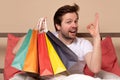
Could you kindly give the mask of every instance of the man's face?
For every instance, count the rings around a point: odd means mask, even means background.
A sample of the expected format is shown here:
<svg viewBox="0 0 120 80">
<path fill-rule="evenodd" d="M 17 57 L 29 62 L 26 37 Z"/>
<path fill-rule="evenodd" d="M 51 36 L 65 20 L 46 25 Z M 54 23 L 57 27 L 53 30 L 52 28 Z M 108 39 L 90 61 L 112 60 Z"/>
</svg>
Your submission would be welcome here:
<svg viewBox="0 0 120 80">
<path fill-rule="evenodd" d="M 76 35 L 78 28 L 78 15 L 77 17 L 76 13 L 68 13 L 64 15 L 63 14 L 62 19 L 61 26 L 58 26 L 57 24 L 57 29 L 59 30 L 59 34 L 64 38 L 70 39 L 74 39 L 76 36 Z"/>
</svg>

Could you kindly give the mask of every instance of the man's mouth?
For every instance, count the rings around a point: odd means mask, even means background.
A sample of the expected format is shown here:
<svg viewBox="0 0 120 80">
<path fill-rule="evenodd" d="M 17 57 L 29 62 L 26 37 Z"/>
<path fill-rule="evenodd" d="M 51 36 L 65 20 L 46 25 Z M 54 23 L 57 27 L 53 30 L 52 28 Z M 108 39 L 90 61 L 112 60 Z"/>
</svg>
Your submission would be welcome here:
<svg viewBox="0 0 120 80">
<path fill-rule="evenodd" d="M 71 33 L 77 33 L 77 30 L 70 30 L 72 31 L 68 31 Z"/>
</svg>

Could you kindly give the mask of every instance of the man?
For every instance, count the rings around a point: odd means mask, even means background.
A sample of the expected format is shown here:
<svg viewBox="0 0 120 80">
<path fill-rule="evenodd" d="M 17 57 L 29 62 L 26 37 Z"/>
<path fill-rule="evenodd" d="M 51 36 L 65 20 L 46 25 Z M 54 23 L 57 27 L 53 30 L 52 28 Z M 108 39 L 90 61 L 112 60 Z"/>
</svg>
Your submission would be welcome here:
<svg viewBox="0 0 120 80">
<path fill-rule="evenodd" d="M 59 80 L 61 77 L 64 80 L 78 80 L 82 79 L 87 80 L 101 80 L 97 78 L 92 78 L 88 76 L 82 75 L 85 65 L 86 63 L 89 69 L 89 70 L 96 74 L 98 72 L 97 77 L 103 78 L 104 77 L 100 76 L 101 74 L 105 76 L 110 79 L 111 78 L 111 79 L 116 78 L 114 79 L 119 79 L 119 76 L 116 75 L 112 73 L 105 71 L 101 70 L 101 41 L 100 37 L 99 28 L 98 22 L 99 16 L 97 13 L 95 16 L 95 21 L 87 26 L 87 29 L 91 35 L 93 39 L 93 45 L 87 40 L 83 38 L 80 38 L 76 37 L 76 34 L 79 26 L 78 25 L 79 16 L 78 12 L 79 10 L 79 6 L 75 4 L 73 6 L 67 5 L 60 7 L 56 12 L 54 16 L 54 24 L 56 31 L 55 35 L 66 45 L 78 56 L 79 62 L 71 68 L 70 73 L 70 74 L 74 74 L 66 77 L 66 76 L 61 75 L 57 75 L 53 78 L 50 79 L 55 80 Z M 112 77 L 110 77 L 111 75 Z"/>
<path fill-rule="evenodd" d="M 101 43 L 100 37 L 98 23 L 98 14 L 96 14 L 96 18 L 95 22 L 90 24 L 90 25 L 87 26 L 87 28 L 93 38 L 93 47 L 89 41 L 82 38 L 80 38 L 76 37 L 76 35 L 78 28 L 78 22 L 79 16 L 77 12 L 79 9 L 78 5 L 74 4 L 73 6 L 67 5 L 64 6 L 58 9 L 55 14 L 54 19 L 54 23 L 56 31 L 57 31 L 55 35 L 75 53 L 78 57 L 80 62 L 79 64 L 83 64 L 78 67 L 80 72 L 83 72 L 84 65 L 87 64 L 89 68 L 92 72 L 97 73 L 100 71 L 101 67 L 101 46 L 100 41 Z"/>
<path fill-rule="evenodd" d="M 98 14 L 96 14 L 96 17 L 95 22 L 88 25 L 87 28 L 93 38 L 93 45 L 87 40 L 83 38 L 80 38 L 76 37 L 76 34 L 78 30 L 78 26 L 79 14 L 78 16 L 79 6 L 75 4 L 73 6 L 67 5 L 60 7 L 56 12 L 54 16 L 54 24 L 56 31 L 55 33 L 54 33 L 57 38 L 59 39 L 66 45 L 77 55 L 79 60 L 77 64 L 73 66 L 70 70 L 70 74 L 83 74 L 83 71 L 86 64 L 87 64 L 87 65 L 92 72 L 97 73 L 101 70 L 101 44 L 99 31 L 98 20 Z M 66 76 L 61 74 L 62 75 L 57 75 L 46 78 L 49 80 L 60 80 L 60 78 L 64 80 L 63 78 L 67 77 Z M 45 28 L 43 27 L 41 30 L 42 30 Z"/>
<path fill-rule="evenodd" d="M 78 16 L 79 6 L 75 4 L 73 6 L 67 5 L 60 7 L 56 12 L 54 16 L 54 24 L 56 31 L 55 35 L 66 45 L 78 56 L 79 62 L 71 68 L 70 73 L 71 74 L 83 73 L 83 70 L 85 66 L 85 63 L 93 73 L 98 73 L 101 69 L 101 43 L 99 31 L 98 20 L 98 14 L 96 14 L 95 18 L 96 18 L 94 23 L 89 24 L 87 27 L 87 28 L 89 32 L 93 38 L 93 47 L 92 45 L 89 41 L 83 38 L 80 38 L 76 37 L 76 34 L 78 30 L 78 26 L 79 14 Z"/>
</svg>

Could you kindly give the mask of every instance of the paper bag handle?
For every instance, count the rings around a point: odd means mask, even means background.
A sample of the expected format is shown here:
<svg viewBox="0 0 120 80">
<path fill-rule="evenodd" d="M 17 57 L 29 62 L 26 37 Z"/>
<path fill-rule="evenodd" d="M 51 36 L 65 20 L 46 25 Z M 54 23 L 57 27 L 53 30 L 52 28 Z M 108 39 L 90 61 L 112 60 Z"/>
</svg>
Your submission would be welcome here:
<svg viewBox="0 0 120 80">
<path fill-rule="evenodd" d="M 47 32 L 48 31 L 47 27 L 46 18 L 44 17 L 42 18 L 40 18 L 37 26 L 38 26 L 38 29 L 40 33 L 43 32 Z"/>
</svg>

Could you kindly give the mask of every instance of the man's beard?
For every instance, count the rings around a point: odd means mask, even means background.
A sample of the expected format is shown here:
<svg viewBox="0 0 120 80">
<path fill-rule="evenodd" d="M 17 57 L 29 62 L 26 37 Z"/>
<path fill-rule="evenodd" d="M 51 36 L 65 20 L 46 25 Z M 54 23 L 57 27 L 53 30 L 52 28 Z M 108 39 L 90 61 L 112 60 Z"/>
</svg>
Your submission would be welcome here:
<svg viewBox="0 0 120 80">
<path fill-rule="evenodd" d="M 76 38 L 76 34 L 75 37 L 70 37 L 69 34 L 65 35 L 66 34 L 62 34 L 62 37 L 67 40 L 74 40 Z"/>
</svg>

